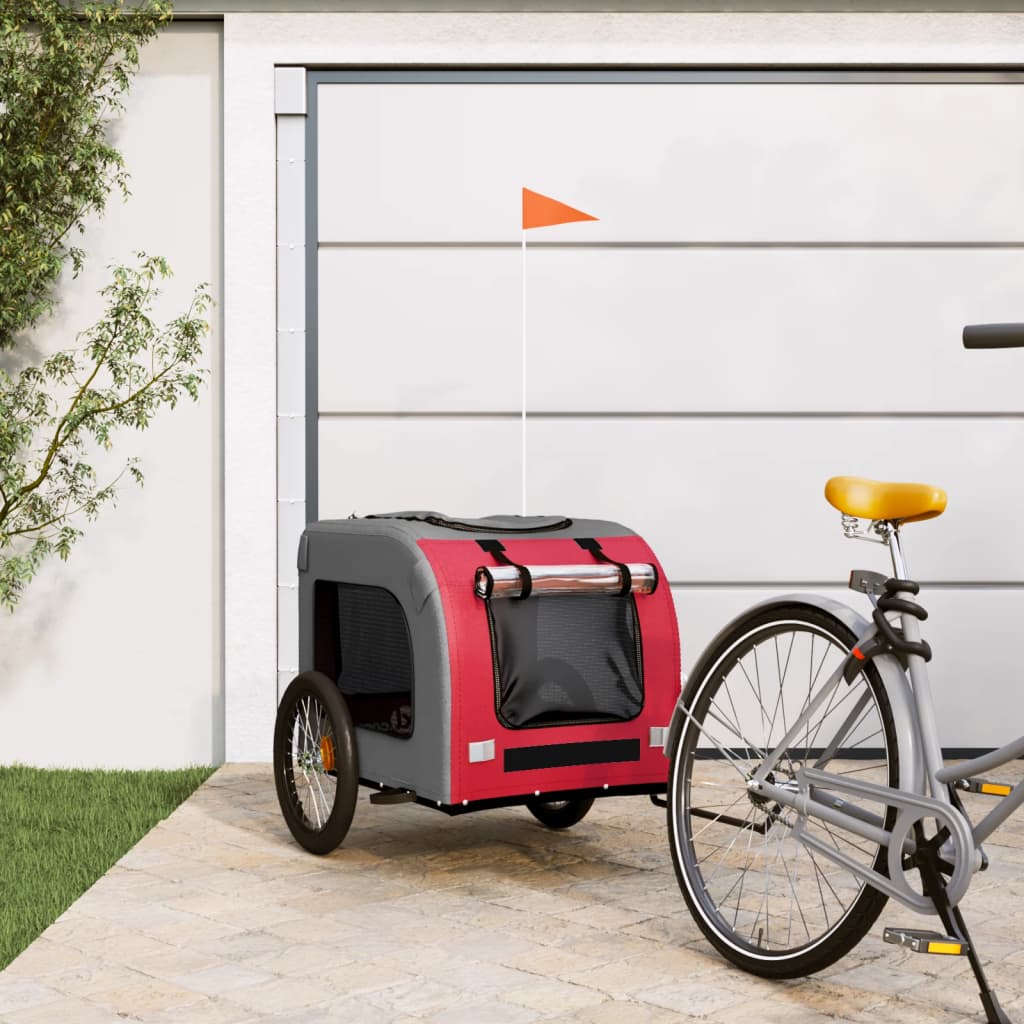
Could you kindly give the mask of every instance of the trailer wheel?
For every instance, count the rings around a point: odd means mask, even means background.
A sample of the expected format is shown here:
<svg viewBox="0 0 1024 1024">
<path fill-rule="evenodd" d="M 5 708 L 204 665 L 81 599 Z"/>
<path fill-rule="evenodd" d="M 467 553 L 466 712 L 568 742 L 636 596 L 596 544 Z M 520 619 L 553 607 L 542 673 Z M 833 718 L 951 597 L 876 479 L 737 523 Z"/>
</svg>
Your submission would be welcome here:
<svg viewBox="0 0 1024 1024">
<path fill-rule="evenodd" d="M 358 764 L 354 730 L 346 702 L 335 684 L 324 674 L 313 671 L 298 675 L 287 688 L 278 709 L 274 737 L 274 771 L 277 794 L 285 822 L 296 841 L 308 851 L 320 855 L 329 853 L 342 842 L 350 827 L 358 793 Z"/>
<path fill-rule="evenodd" d="M 594 797 L 582 797 L 573 799 L 555 800 L 546 800 L 535 798 L 526 801 L 526 807 L 539 822 L 551 829 L 564 829 L 575 825 L 585 817 L 594 803 Z"/>
</svg>

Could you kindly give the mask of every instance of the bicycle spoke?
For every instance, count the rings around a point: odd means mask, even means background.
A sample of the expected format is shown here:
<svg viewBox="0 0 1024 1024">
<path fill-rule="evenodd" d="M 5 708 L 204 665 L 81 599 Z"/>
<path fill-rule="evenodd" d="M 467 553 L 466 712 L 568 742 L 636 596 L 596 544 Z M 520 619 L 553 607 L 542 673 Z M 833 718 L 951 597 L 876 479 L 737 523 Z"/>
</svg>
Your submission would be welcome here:
<svg viewBox="0 0 1024 1024">
<path fill-rule="evenodd" d="M 738 829 L 736 834 L 726 847 L 720 849 L 718 864 L 716 865 L 712 874 L 707 880 L 705 884 L 705 888 L 709 888 L 725 860 L 726 856 L 731 852 L 743 831 L 752 831 L 748 829 Z M 752 807 L 744 821 L 749 821 L 754 809 Z"/>
<path fill-rule="evenodd" d="M 746 781 L 746 774 L 741 767 L 742 761 L 734 754 L 723 745 L 712 735 L 706 730 L 701 730 L 700 734 L 702 738 L 709 740 L 712 744 L 719 752 L 724 760 Z M 684 711 L 684 714 L 690 714 Z"/>
<path fill-rule="evenodd" d="M 725 816 L 738 804 L 745 800 L 746 794 L 744 792 L 713 818 L 708 820 L 706 824 L 697 832 L 692 835 L 693 840 L 698 839 L 708 829 L 715 825 L 720 823 L 720 819 Z"/>
<path fill-rule="evenodd" d="M 760 681 L 757 662 L 757 648 L 753 648 L 755 677 L 757 680 L 757 686 L 755 686 L 742 662 L 738 662 L 738 666 L 742 672 L 757 702 L 757 706 L 759 710 L 761 718 L 762 731 L 764 739 L 763 745 L 766 749 L 769 745 L 769 735 L 764 731 L 766 722 L 766 718 L 763 701 L 760 691 Z"/>
<path fill-rule="evenodd" d="M 736 738 L 741 741 L 748 754 L 748 760 L 751 756 L 751 747 L 757 757 L 762 758 L 766 756 L 765 751 L 752 744 L 742 733 L 739 729 L 721 717 L 709 708 L 707 714 L 719 724 L 733 732 Z"/>
</svg>

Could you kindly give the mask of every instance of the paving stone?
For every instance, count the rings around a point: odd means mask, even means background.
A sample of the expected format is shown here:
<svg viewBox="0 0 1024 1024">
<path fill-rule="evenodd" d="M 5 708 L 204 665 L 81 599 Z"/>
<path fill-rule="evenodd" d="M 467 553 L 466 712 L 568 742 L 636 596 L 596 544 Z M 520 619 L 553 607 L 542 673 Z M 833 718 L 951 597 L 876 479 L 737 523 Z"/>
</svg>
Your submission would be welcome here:
<svg viewBox="0 0 1024 1024">
<path fill-rule="evenodd" d="M 871 992 L 882 990 L 888 992 L 900 992 L 925 983 L 925 978 L 920 971 L 901 969 L 888 963 L 876 962 L 856 966 L 837 974 L 830 975 L 830 980 L 837 984 L 846 985 Z"/>
<path fill-rule="evenodd" d="M 140 976 L 136 979 L 92 992 L 88 997 L 89 1001 L 110 1008 L 120 1017 L 145 1017 L 161 1010 L 185 1007 L 202 1000 L 202 996 L 195 992 L 164 981 Z"/>
<path fill-rule="evenodd" d="M 0 1014 L 32 1008 L 61 999 L 62 995 L 60 991 L 47 984 L 28 979 L 12 978 L 0 986 Z M 6 977 L 5 971 L 0 977 Z"/>
<path fill-rule="evenodd" d="M 736 988 L 720 987 L 692 980 L 649 988 L 643 988 L 632 993 L 635 999 L 677 1012 L 702 1017 L 714 1012 L 733 1007 L 747 1000 L 746 994 Z"/>
<path fill-rule="evenodd" d="M 176 976 L 172 980 L 180 986 L 205 995 L 214 996 L 226 993 L 230 993 L 234 990 L 268 982 L 274 980 L 274 975 L 268 972 L 228 963 Z"/>
<path fill-rule="evenodd" d="M 379 1008 L 381 1019 L 391 1020 L 405 1015 L 420 1018 L 446 1010 L 450 1010 L 475 1000 L 465 989 L 440 982 L 415 978 L 365 995 L 367 1003 Z"/>
<path fill-rule="evenodd" d="M 323 933 L 311 933 L 306 934 L 305 941 L 296 944 L 280 945 L 275 949 L 263 952 L 237 961 L 240 966 L 277 975 L 293 977 L 317 977 L 324 973 L 349 965 L 360 959 L 360 951 L 347 943 L 333 940 L 324 941 Z"/>
<path fill-rule="evenodd" d="M 597 1006 L 577 1010 L 569 1019 L 587 1024 L 672 1024 L 684 1020 L 692 1020 L 696 1018 L 649 1004 L 643 1004 L 625 1000 L 611 999 Z M 755 1012 L 748 1016 L 737 1015 L 729 1024 L 758 1024 L 759 1018 Z M 787 1024 L 796 1024 L 792 1020 Z"/>
<path fill-rule="evenodd" d="M 498 1002 L 477 1002 L 458 1007 L 448 1008 L 426 1018 L 431 1024 L 480 1024 L 485 1021 L 489 1024 L 524 1024 L 541 1019 L 541 1015 L 529 1008 Z"/>
<path fill-rule="evenodd" d="M 18 976 L 38 980 L 52 973 L 71 970 L 91 964 L 94 961 L 75 948 L 59 944 L 45 937 L 40 937 L 19 955 L 3 972 L 3 977 L 12 980 Z"/>
<path fill-rule="evenodd" d="M 111 1008 L 98 1005 L 83 998 L 66 998 L 43 1005 L 6 1014 L 2 1018 L 5 1024 L 51 1024 L 55 1021 L 63 1021 L 75 1024 L 112 1024 Z"/>
<path fill-rule="evenodd" d="M 640 965 L 638 956 L 614 961 L 605 961 L 587 971 L 566 973 L 562 976 L 565 981 L 591 988 L 616 998 L 634 998 L 640 991 L 658 988 L 681 981 L 678 977 L 660 968 Z"/>
<path fill-rule="evenodd" d="M 506 966 L 526 971 L 542 977 L 563 978 L 574 973 L 582 973 L 601 966 L 602 962 L 599 958 L 585 956 L 563 948 L 537 945 L 533 951 L 516 955 L 502 961 Z"/>
<path fill-rule="evenodd" d="M 169 944 L 158 939 L 144 934 L 126 923 L 121 930 L 102 938 L 96 938 L 80 944 L 78 948 L 87 955 L 106 963 L 134 967 L 140 958 L 167 951 Z M 177 928 L 187 927 L 179 924 Z"/>
<path fill-rule="evenodd" d="M 210 968 L 224 965 L 226 961 L 216 955 L 169 945 L 165 952 L 154 953 L 138 958 L 133 965 L 137 972 L 150 977 L 172 980 L 179 976 L 197 972 Z"/>
<path fill-rule="evenodd" d="M 81 950 L 83 946 L 98 938 L 105 939 L 118 934 L 119 930 L 116 923 L 91 917 L 84 910 L 83 900 L 88 894 L 83 897 L 44 931 L 43 937 L 59 945 Z"/>
<path fill-rule="evenodd" d="M 535 1010 L 543 1016 L 557 1015 L 562 1016 L 582 1008 L 596 1006 L 608 1001 L 608 997 L 604 994 L 586 986 L 548 979 L 538 979 L 529 985 L 503 992 L 500 998 L 506 1002 L 527 1007 Z"/>
<path fill-rule="evenodd" d="M 557 915 L 571 922 L 581 923 L 592 927 L 617 931 L 649 919 L 650 915 L 643 913 L 610 906 L 604 906 L 597 904 Z"/>
<path fill-rule="evenodd" d="M 269 1019 L 265 1016 L 255 1013 L 250 1009 L 231 1002 L 228 998 L 205 998 L 200 1002 L 191 1003 L 186 1006 L 173 1008 L 146 1015 L 146 1024 L 254 1024 Z"/>
<path fill-rule="evenodd" d="M 92 961 L 87 966 L 76 968 L 68 971 L 47 975 L 46 982 L 66 996 L 77 997 L 87 997 L 94 993 L 120 986 L 130 986 L 145 980 L 145 976 L 127 967 Z"/>
<path fill-rule="evenodd" d="M 284 978 L 279 977 L 253 985 L 232 989 L 228 994 L 231 1001 L 260 1013 L 289 1012 L 325 1002 L 334 994 L 331 984 L 321 980 Z"/>
</svg>

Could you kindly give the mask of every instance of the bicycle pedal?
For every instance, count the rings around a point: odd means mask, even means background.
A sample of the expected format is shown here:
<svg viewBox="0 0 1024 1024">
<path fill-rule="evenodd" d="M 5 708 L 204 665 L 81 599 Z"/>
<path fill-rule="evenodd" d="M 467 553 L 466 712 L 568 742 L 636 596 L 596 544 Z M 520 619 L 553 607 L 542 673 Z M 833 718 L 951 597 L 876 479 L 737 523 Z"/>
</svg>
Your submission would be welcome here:
<svg viewBox="0 0 1024 1024">
<path fill-rule="evenodd" d="M 1005 797 L 1011 794 L 1013 786 L 1009 784 L 999 783 L 979 778 L 960 779 L 955 784 L 957 789 L 967 792 L 995 796 Z"/>
<path fill-rule="evenodd" d="M 914 952 L 938 955 L 967 955 L 969 948 L 968 943 L 935 931 L 886 927 L 883 932 L 883 941 L 907 948 Z"/>
</svg>

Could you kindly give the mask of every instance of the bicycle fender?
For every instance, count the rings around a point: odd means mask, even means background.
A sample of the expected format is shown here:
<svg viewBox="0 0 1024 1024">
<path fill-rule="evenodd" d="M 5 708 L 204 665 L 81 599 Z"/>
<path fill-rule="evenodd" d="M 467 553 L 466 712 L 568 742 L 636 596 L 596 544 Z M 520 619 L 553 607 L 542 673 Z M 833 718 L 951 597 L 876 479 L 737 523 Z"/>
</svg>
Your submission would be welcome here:
<svg viewBox="0 0 1024 1024">
<path fill-rule="evenodd" d="M 924 776 L 922 751 L 916 719 L 916 709 L 910 684 L 902 667 L 894 655 L 887 653 L 872 658 L 886 692 L 893 716 L 893 723 L 899 743 L 900 789 L 920 792 Z M 725 635 L 738 627 L 744 619 L 771 609 L 797 605 L 809 606 L 838 620 L 846 626 L 863 642 L 878 631 L 875 625 L 849 606 L 830 598 L 813 594 L 791 594 L 771 598 L 750 607 L 723 627 L 703 651 L 689 676 L 691 682 L 703 678 L 711 654 Z M 691 686 L 687 684 L 683 689 L 672 716 L 664 750 L 667 758 L 675 750 L 686 719 Z"/>
</svg>

